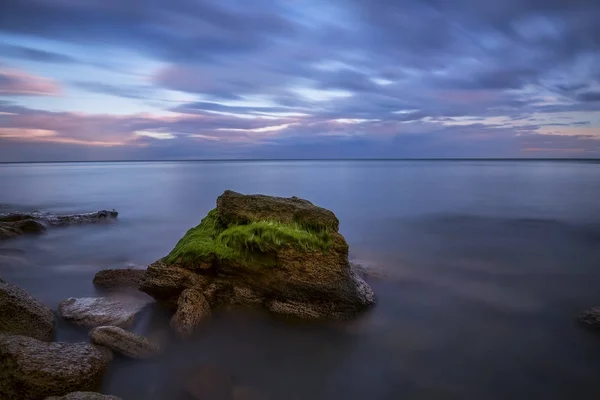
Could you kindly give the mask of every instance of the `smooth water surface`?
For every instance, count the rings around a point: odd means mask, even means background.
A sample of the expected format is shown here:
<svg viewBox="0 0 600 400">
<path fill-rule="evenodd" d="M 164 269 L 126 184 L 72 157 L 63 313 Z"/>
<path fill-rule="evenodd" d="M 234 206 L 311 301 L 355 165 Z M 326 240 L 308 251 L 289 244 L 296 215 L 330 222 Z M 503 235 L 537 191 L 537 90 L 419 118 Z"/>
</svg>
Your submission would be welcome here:
<svg viewBox="0 0 600 400">
<path fill-rule="evenodd" d="M 575 320 L 581 310 L 600 303 L 600 163 L 587 162 L 511 161 L 275 161 L 267 162 L 187 162 L 27 164 L 0 164 L 0 201 L 2 209 L 39 209 L 64 213 L 114 208 L 120 212 L 117 224 L 52 229 L 45 236 L 0 242 L 0 277 L 17 284 L 53 308 L 64 298 L 98 295 L 91 282 L 99 269 L 148 264 L 168 253 L 183 233 L 215 206 L 216 197 L 225 190 L 305 198 L 336 213 L 341 222 L 340 228 L 350 245 L 351 258 L 371 267 L 374 274 L 368 280 L 378 295 L 378 306 L 356 321 L 344 324 L 296 323 L 248 313 L 220 313 L 191 342 L 170 341 L 164 355 L 149 363 L 116 358 L 104 379 L 103 392 L 129 399 L 185 399 L 185 377 L 196 367 L 208 364 L 230 371 L 239 385 L 255 388 L 270 399 L 532 399 L 597 399 L 600 395 L 600 336 L 583 329 Z M 139 317 L 134 330 L 151 335 L 168 327 L 168 313 L 150 308 Z M 87 340 L 87 332 L 60 322 L 56 340 Z"/>
</svg>

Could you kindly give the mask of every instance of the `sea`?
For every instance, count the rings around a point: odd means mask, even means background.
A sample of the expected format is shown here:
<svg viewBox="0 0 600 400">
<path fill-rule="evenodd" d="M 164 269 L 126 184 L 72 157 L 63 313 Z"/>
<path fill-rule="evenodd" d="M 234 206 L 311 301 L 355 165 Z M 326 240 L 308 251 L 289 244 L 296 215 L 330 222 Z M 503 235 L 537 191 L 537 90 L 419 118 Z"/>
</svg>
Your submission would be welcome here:
<svg viewBox="0 0 600 400">
<path fill-rule="evenodd" d="M 120 212 L 116 223 L 51 229 L 41 237 L 26 237 L 0 242 L 0 277 L 24 288 L 34 297 L 56 310 L 59 302 L 69 297 L 101 296 L 91 282 L 96 271 L 108 268 L 144 267 L 167 254 L 186 230 L 198 224 L 224 190 L 289 197 L 298 196 L 333 211 L 340 220 L 340 229 L 350 246 L 350 258 L 368 271 L 367 280 L 377 294 L 377 306 L 348 322 L 298 322 L 254 312 L 219 312 L 191 339 L 183 342 L 167 336 L 164 354 L 143 362 L 118 357 L 110 364 L 100 391 L 127 399 L 193 399 L 186 391 L 188 375 L 205 366 L 227 372 L 236 387 L 251 388 L 252 399 L 289 400 L 368 399 L 600 399 L 600 334 L 578 324 L 577 316 L 583 310 L 600 304 L 600 162 L 589 160 L 270 160 L 266 161 L 203 161 L 0 164 L 0 211 L 40 210 L 58 213 L 87 212 L 113 208 Z M 168 333 L 169 312 L 151 304 L 137 319 L 133 331 L 143 334 Z M 89 341 L 88 332 L 59 319 L 56 341 Z"/>
</svg>

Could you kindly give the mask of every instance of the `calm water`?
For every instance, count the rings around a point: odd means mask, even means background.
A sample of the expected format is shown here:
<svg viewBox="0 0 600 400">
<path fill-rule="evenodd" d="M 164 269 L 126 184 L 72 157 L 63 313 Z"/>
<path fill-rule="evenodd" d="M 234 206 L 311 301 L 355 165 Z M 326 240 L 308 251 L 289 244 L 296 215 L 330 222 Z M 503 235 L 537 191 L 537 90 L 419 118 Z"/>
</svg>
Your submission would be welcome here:
<svg viewBox="0 0 600 400">
<path fill-rule="evenodd" d="M 600 337 L 579 327 L 574 318 L 581 310 L 600 303 L 600 164 L 579 162 L 441 161 L 331 162 L 187 162 L 0 165 L 0 201 L 5 207 L 36 208 L 58 212 L 70 212 L 114 208 L 120 212 L 118 223 L 107 226 L 91 226 L 56 229 L 40 238 L 0 242 L 0 275 L 54 308 L 66 297 L 96 295 L 91 279 L 97 270 L 135 264 L 145 265 L 168 253 L 182 234 L 214 207 L 216 197 L 228 188 L 239 192 L 302 197 L 334 211 L 341 221 L 341 230 L 350 245 L 352 258 L 372 267 L 378 276 L 367 279 L 378 294 L 378 305 L 361 319 L 349 324 L 294 324 L 263 315 L 219 314 L 191 343 L 170 342 L 165 355 L 151 362 L 113 361 L 104 381 L 103 392 L 130 399 L 187 399 L 182 390 L 186 374 L 198 366 L 208 364 L 227 369 L 240 385 L 255 387 L 271 399 L 532 399 L 597 399 L 600 395 Z M 150 334 L 167 326 L 168 314 L 149 308 L 138 320 L 135 331 Z M 60 322 L 56 339 L 69 341 L 86 340 L 86 332 Z"/>
</svg>

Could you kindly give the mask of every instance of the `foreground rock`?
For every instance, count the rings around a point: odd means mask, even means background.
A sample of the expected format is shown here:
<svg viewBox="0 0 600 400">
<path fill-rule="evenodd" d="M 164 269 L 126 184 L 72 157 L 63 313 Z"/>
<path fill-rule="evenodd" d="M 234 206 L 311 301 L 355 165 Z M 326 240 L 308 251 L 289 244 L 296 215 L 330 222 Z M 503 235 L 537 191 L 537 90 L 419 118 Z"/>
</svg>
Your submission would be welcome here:
<svg viewBox="0 0 600 400">
<path fill-rule="evenodd" d="M 140 285 L 141 290 L 168 304 L 177 305 L 180 295 L 187 289 L 193 289 L 201 293 L 212 307 L 265 307 L 275 313 L 305 318 L 324 318 L 347 319 L 374 303 L 375 297 L 371 289 L 351 268 L 348 261 L 348 244 L 338 231 L 339 221 L 331 211 L 315 206 L 307 200 L 242 194 L 227 191 L 217 199 L 217 208 L 209 212 L 200 225 L 189 230 L 168 256 L 150 265 Z M 182 304 L 190 304 L 184 299 Z"/>
<path fill-rule="evenodd" d="M 107 347 L 116 352 L 129 357 L 137 359 L 147 359 L 155 356 L 160 353 L 160 346 L 152 341 L 144 337 L 115 326 L 101 326 L 92 330 L 90 334 L 93 343 Z"/>
<path fill-rule="evenodd" d="M 55 324 L 55 316 L 52 310 L 32 297 L 24 290 L 12 284 L 6 282 L 0 278 L 0 334 L 24 335 L 29 336 L 42 341 L 50 341 L 54 338 Z"/>
<path fill-rule="evenodd" d="M 108 349 L 84 343 L 50 343 L 23 336 L 16 336 L 0 335 L 0 400 L 34 400 L 43 399 L 50 396 L 62 396 L 74 391 L 92 391 L 98 388 L 107 365 L 112 358 L 112 353 Z"/>
<path fill-rule="evenodd" d="M 5 213 L 0 214 L 0 239 L 7 239 L 26 234 L 39 234 L 45 232 L 47 226 L 63 226 L 84 224 L 108 222 L 113 220 L 118 216 L 118 212 L 114 210 L 103 210 L 91 213 L 60 215 L 42 212 L 33 212 L 23 213 L 19 212 Z"/>
<path fill-rule="evenodd" d="M 180 337 L 185 338 L 191 336 L 196 328 L 204 321 L 210 318 L 211 314 L 210 306 L 202 293 L 195 289 L 185 289 L 179 297 L 177 310 L 170 323 L 171 326 Z"/>
<path fill-rule="evenodd" d="M 580 322 L 588 327 L 593 329 L 600 330 L 600 307 L 593 307 L 581 313 L 578 318 Z"/>
<path fill-rule="evenodd" d="M 95 327 L 109 325 L 117 326 L 126 328 L 132 326 L 136 315 L 149 303 L 141 299 L 130 297 L 100 297 L 98 298 L 70 298 L 60 303 L 58 308 L 60 314 L 64 319 L 77 325 L 88 327 Z"/>
<path fill-rule="evenodd" d="M 145 273 L 145 270 L 139 269 L 125 268 L 127 269 L 110 269 L 99 271 L 94 277 L 93 282 L 96 287 L 108 290 L 119 290 L 132 288 L 137 289 Z"/>
<path fill-rule="evenodd" d="M 47 400 L 121 400 L 121 398 L 115 396 L 109 395 L 103 395 L 99 393 L 93 392 L 74 392 L 67 395 L 60 397 L 53 396 L 46 399 Z"/>
</svg>

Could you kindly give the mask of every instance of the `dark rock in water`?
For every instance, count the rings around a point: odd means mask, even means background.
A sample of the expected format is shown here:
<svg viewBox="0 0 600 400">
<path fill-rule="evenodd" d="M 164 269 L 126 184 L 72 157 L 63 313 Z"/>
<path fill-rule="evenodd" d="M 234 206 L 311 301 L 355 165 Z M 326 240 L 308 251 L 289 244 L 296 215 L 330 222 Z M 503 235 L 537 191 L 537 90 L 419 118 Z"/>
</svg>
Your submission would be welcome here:
<svg viewBox="0 0 600 400">
<path fill-rule="evenodd" d="M 102 210 L 97 212 L 77 214 L 67 214 L 61 215 L 44 212 L 36 212 L 22 213 L 16 212 L 0 214 L 0 222 L 17 222 L 27 220 L 34 220 L 50 226 L 61 226 L 103 222 L 109 221 L 117 218 L 118 212 L 114 210 Z"/>
<path fill-rule="evenodd" d="M 191 336 L 196 328 L 204 321 L 210 318 L 211 314 L 210 304 L 207 301 L 202 293 L 195 289 L 185 289 L 179 297 L 177 311 L 171 320 L 170 324 L 171 326 L 179 336 L 184 338 Z"/>
<path fill-rule="evenodd" d="M 63 226 L 105 222 L 113 220 L 118 216 L 118 212 L 114 210 L 103 210 L 91 213 L 60 215 L 42 212 L 32 212 L 24 213 L 16 212 L 0 214 L 0 239 L 7 239 L 26 234 L 37 234 L 45 232 L 47 226 Z"/>
<path fill-rule="evenodd" d="M 593 307 L 581 313 L 578 318 L 580 322 L 591 328 L 595 329 L 600 330 L 600 307 Z"/>
<path fill-rule="evenodd" d="M 149 303 L 141 299 L 130 297 L 100 297 L 98 298 L 70 298 L 64 301 L 59 304 L 59 313 L 64 319 L 77 325 L 88 327 L 95 327 L 109 325 L 117 326 L 126 328 L 132 326 L 136 315 Z"/>
<path fill-rule="evenodd" d="M 55 328 L 55 317 L 54 313 L 51 309 L 32 297 L 24 290 L 15 285 L 5 282 L 0 277 L 0 334 L 22 335 L 29 336 L 42 341 L 49 341 L 53 339 Z"/>
<path fill-rule="evenodd" d="M 109 349 L 85 343 L 71 343 L 43 342 L 29 337 L 12 335 L 0 335 L 0 400 L 33 400 L 44 399 L 50 396 L 62 396 L 74 391 L 93 391 L 98 388 L 107 365 L 112 358 L 112 353 Z"/>
<path fill-rule="evenodd" d="M 141 280 L 145 273 L 145 270 L 141 269 L 132 269 L 128 268 L 126 269 L 108 269 L 99 271 L 94 277 L 93 282 L 96 287 L 98 287 L 109 290 L 115 290 L 131 288 L 137 289 L 139 287 Z"/>
<path fill-rule="evenodd" d="M 206 365 L 197 368 L 189 375 L 186 387 L 187 392 L 193 399 L 202 400 L 208 399 L 215 400 L 230 400 L 232 395 L 232 391 L 234 383 L 233 377 L 226 371 L 217 366 Z"/>
<path fill-rule="evenodd" d="M 49 397 L 45 400 L 122 400 L 119 397 L 110 395 L 104 395 L 99 393 L 93 392 L 74 392 L 64 396 L 58 397 L 55 396 Z"/>
<path fill-rule="evenodd" d="M 160 348 L 159 344 L 155 343 L 148 339 L 142 336 L 125 330 L 115 326 L 102 326 L 93 329 L 90 333 L 93 343 L 104 346 L 116 352 L 131 358 L 140 359 L 147 359 L 155 356 L 160 353 Z"/>
<path fill-rule="evenodd" d="M 139 288 L 160 301 L 175 305 L 184 290 L 192 288 L 202 293 L 212 307 L 264 307 L 276 313 L 304 318 L 323 318 L 346 319 L 375 303 L 375 296 L 371 289 L 351 268 L 348 261 L 348 245 L 338 230 L 339 221 L 331 211 L 315 206 L 307 200 L 256 195 L 245 195 L 227 191 L 217 199 L 217 208 L 209 212 L 198 226 L 189 230 L 177 244 L 170 254 L 149 266 Z"/>
<path fill-rule="evenodd" d="M 40 234 L 45 232 L 46 230 L 45 226 L 41 223 L 35 220 L 31 219 L 25 219 L 12 222 L 4 222 L 0 221 L 0 240 L 7 239 L 19 236 L 26 234 Z"/>
</svg>

